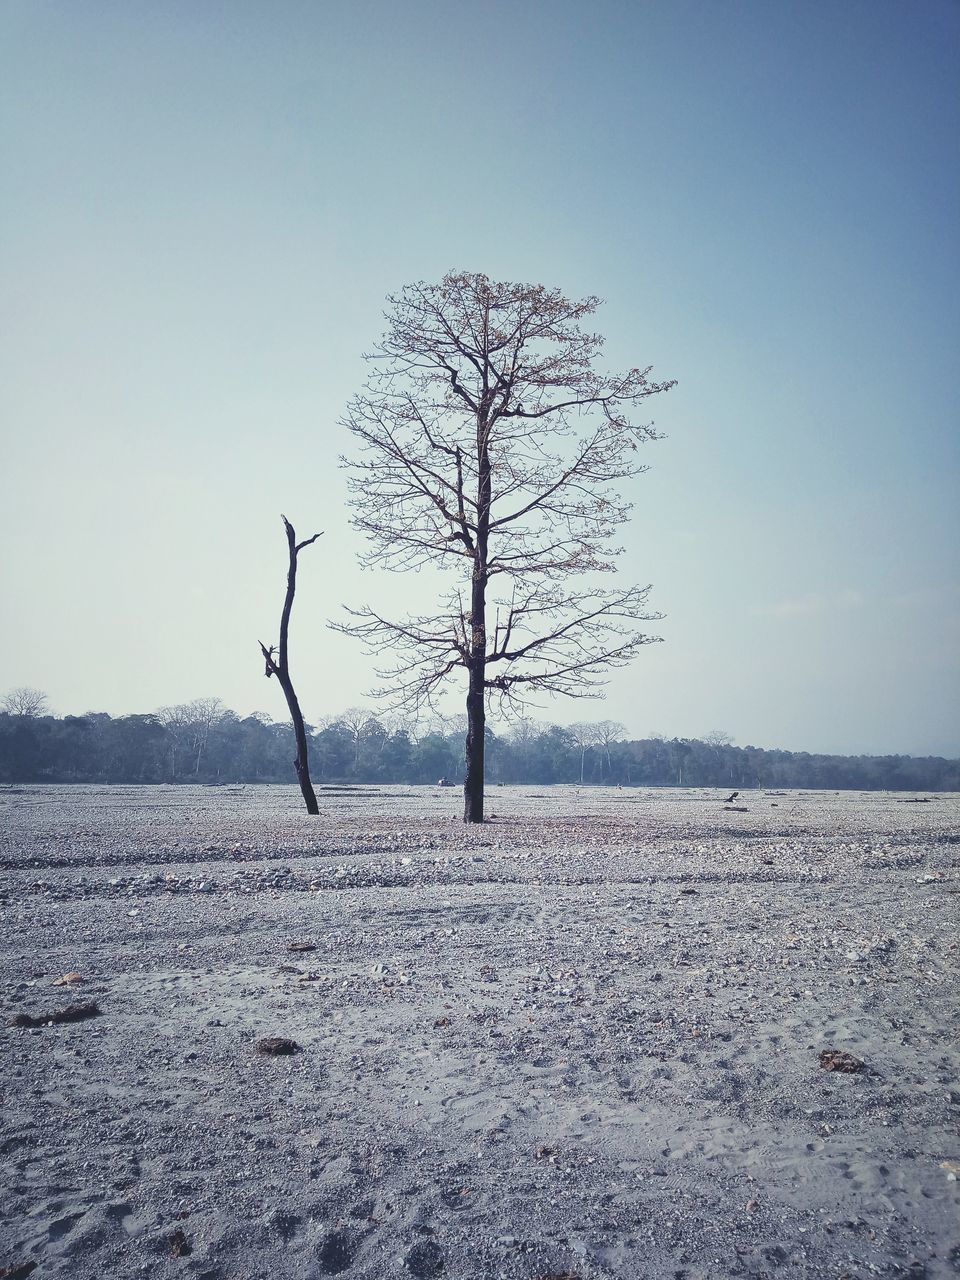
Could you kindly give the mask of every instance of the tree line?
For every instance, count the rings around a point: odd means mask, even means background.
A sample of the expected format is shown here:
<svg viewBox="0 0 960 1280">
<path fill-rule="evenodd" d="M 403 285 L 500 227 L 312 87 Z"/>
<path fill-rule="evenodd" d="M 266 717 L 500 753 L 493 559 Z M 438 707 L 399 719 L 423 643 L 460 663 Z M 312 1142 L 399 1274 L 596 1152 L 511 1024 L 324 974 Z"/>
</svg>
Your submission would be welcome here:
<svg viewBox="0 0 960 1280">
<path fill-rule="evenodd" d="M 484 752 L 488 783 L 535 785 L 570 784 L 657 787 L 790 788 L 925 791 L 960 791 L 960 761 L 902 756 L 835 756 L 736 746 L 725 733 L 714 732 L 701 739 L 629 738 L 622 724 L 609 720 L 560 726 L 520 718 L 497 729 L 486 723 Z M 10 695 L 0 704 L 14 709 L 0 711 L 0 783 L 220 784 L 289 782 L 297 745 L 292 725 L 258 713 L 241 718 L 215 697 L 162 708 L 152 713 L 113 717 L 103 712 L 57 717 L 46 713 L 43 702 L 25 708 L 10 702 Z M 346 783 L 430 784 L 461 779 L 465 768 L 463 716 L 418 729 L 354 707 L 318 725 L 305 726 L 311 773 L 319 786 Z"/>
</svg>

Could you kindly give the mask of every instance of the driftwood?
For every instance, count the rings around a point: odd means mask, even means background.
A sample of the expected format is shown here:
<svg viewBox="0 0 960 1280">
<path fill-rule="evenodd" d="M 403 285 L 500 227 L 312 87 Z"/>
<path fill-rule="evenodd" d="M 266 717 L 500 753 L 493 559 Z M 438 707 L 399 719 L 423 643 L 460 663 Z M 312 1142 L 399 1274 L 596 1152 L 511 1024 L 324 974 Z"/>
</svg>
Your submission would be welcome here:
<svg viewBox="0 0 960 1280">
<path fill-rule="evenodd" d="M 32 1015 L 24 1013 L 18 1014 L 8 1020 L 8 1026 L 13 1027 L 34 1028 L 54 1024 L 72 1023 L 97 1016 L 102 1012 L 95 1000 L 71 1004 L 61 1009 L 37 1015 Z"/>
</svg>

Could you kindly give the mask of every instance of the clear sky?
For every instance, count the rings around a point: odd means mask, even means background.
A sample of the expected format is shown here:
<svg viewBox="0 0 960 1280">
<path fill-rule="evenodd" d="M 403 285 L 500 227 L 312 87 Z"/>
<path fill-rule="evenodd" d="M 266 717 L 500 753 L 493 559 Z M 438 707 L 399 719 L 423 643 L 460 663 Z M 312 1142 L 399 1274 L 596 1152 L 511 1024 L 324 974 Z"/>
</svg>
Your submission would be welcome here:
<svg viewBox="0 0 960 1280">
<path fill-rule="evenodd" d="M 494 0 L 229 0 L 5 0 L 0 8 L 2 493 L 0 583 L 3 687 L 38 685 L 59 713 L 143 711 L 205 695 L 282 717 L 281 691 L 264 680 L 257 639 L 273 640 L 286 570 L 281 510 L 303 534 L 326 531 L 303 558 L 291 658 L 308 720 L 363 702 L 373 672 L 354 642 L 324 629 L 343 603 L 427 603 L 430 581 L 358 572 L 337 458 L 349 445 L 337 419 L 365 376 L 361 355 L 380 335 L 385 294 L 453 268 L 600 296 L 610 366 L 648 365 L 680 386 L 650 404 L 664 441 L 647 446 L 650 471 L 635 481 L 623 581 L 653 582 L 663 639 L 612 680 L 606 701 L 547 704 L 548 720 L 621 719 L 635 735 L 697 736 L 721 728 L 741 743 L 814 751 L 960 754 L 960 530 L 957 353 L 960 349 L 960 7 L 952 0 L 685 0 L 499 3 Z"/>
</svg>

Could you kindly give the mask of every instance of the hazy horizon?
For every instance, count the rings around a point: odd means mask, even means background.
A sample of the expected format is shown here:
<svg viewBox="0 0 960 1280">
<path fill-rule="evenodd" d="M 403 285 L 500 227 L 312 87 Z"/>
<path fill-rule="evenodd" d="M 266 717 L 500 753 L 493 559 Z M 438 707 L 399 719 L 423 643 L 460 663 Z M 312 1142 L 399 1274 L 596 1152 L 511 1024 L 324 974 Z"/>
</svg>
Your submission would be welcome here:
<svg viewBox="0 0 960 1280">
<path fill-rule="evenodd" d="M 960 757 L 960 524 L 956 352 L 960 344 L 960 173 L 958 169 L 960 10 L 952 3 L 709 3 L 485 4 L 480 11 L 419 0 L 401 10 L 381 2 L 83 5 L 9 3 L 0 16 L 0 113 L 7 196 L 0 211 L 5 333 L 0 381 L 5 483 L 0 529 L 4 691 L 22 684 L 44 689 L 58 714 L 128 714 L 213 695 L 235 710 L 286 718 L 279 688 L 265 680 L 257 641 L 274 642 L 287 564 L 280 512 L 320 541 L 302 555 L 290 664 L 307 720 L 370 702 L 373 668 L 355 642 L 325 630 L 343 604 L 375 603 L 390 611 L 430 601 L 434 576 L 361 573 L 337 458 L 350 444 L 337 419 L 366 376 L 362 356 L 380 336 L 386 294 L 457 268 L 606 299 L 596 318 L 611 369 L 640 365 L 680 384 L 649 407 L 663 440 L 643 447 L 650 471 L 633 482 L 620 581 L 654 584 L 649 605 L 666 616 L 648 630 L 664 638 L 611 678 L 606 701 L 545 702 L 530 715 L 557 723 L 619 719 L 633 736 L 699 737 L 720 728 L 738 743 L 814 753 Z M 456 684 L 446 708 L 463 710 Z"/>
</svg>

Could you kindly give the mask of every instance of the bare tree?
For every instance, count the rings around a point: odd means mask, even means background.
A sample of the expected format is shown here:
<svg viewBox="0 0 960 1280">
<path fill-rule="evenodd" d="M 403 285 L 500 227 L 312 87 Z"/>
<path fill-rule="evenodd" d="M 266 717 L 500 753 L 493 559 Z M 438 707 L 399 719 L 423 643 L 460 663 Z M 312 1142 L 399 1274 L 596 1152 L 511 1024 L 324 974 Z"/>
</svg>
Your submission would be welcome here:
<svg viewBox="0 0 960 1280">
<path fill-rule="evenodd" d="M 463 712 L 450 714 L 436 713 L 428 723 L 427 730 L 443 737 L 450 737 L 454 735 L 465 735 L 468 728 L 468 716 Z"/>
<path fill-rule="evenodd" d="M 677 769 L 677 786 L 683 786 L 683 769 L 684 763 L 693 752 L 693 748 L 687 740 L 673 738 L 669 744 L 672 752 Z"/>
<path fill-rule="evenodd" d="M 295 594 L 298 557 L 302 550 L 316 541 L 322 534 L 318 533 L 298 543 L 294 528 L 286 516 L 282 516 L 288 544 L 288 568 L 286 592 L 280 620 L 279 645 L 267 647 L 260 641 L 260 646 L 265 662 L 266 677 L 276 676 L 284 693 L 294 730 L 297 752 L 294 763 L 299 783 L 308 814 L 317 815 L 319 810 L 315 792 L 310 777 L 306 734 L 303 717 L 289 672 L 289 625 Z"/>
<path fill-rule="evenodd" d="M 726 731 L 714 729 L 707 733 L 704 738 L 704 742 L 711 747 L 717 762 L 718 771 L 723 761 L 725 748 L 734 744 L 734 738 Z M 729 778 L 732 786 L 734 779 L 734 770 L 731 762 L 729 770 Z"/>
<path fill-rule="evenodd" d="M 226 710 L 220 697 L 194 699 L 185 709 L 189 718 L 192 738 L 192 747 L 196 753 L 195 764 L 195 774 L 199 775 L 202 756 L 208 744 L 211 730 L 223 717 Z"/>
<path fill-rule="evenodd" d="M 610 543 L 630 508 L 612 485 L 641 472 L 636 448 L 657 433 L 627 416 L 641 401 L 674 385 L 648 381 L 649 368 L 608 376 L 594 368 L 603 340 L 581 326 L 600 304 L 593 297 L 574 302 L 543 286 L 492 282 L 484 275 L 448 274 L 439 285 L 411 285 L 389 299 L 388 330 L 371 356 L 373 368 L 365 389 L 350 405 L 344 422 L 359 444 L 359 453 L 347 462 L 355 525 L 372 544 L 364 563 L 408 570 L 432 563 L 451 570 L 458 581 L 436 612 L 390 621 L 371 607 L 355 610 L 340 629 L 364 639 L 373 653 L 389 655 L 378 674 L 393 705 L 428 706 L 448 676 L 461 668 L 468 678 L 464 821 L 483 821 L 484 731 L 487 696 L 519 704 L 536 691 L 591 697 L 607 671 L 625 663 L 650 639 L 636 625 L 657 616 L 644 613 L 649 587 L 601 590 L 580 575 L 613 571 L 618 549 Z"/>
<path fill-rule="evenodd" d="M 514 749 L 515 756 L 519 763 L 521 770 L 527 770 L 537 739 L 547 730 L 547 725 L 531 717 L 522 714 L 511 718 L 507 735 Z"/>
<path fill-rule="evenodd" d="M 348 734 L 353 744 L 354 750 L 354 770 L 358 769 L 362 743 L 366 732 L 374 720 L 373 714 L 365 708 L 351 707 L 335 717 L 334 723 L 340 725 Z"/>
<path fill-rule="evenodd" d="M 194 755 L 194 774 L 199 775 L 201 760 L 209 739 L 211 729 L 224 715 L 226 710 L 221 699 L 217 697 L 197 698 L 189 703 L 165 706 L 158 709 L 157 718 L 167 731 L 167 740 L 170 750 L 170 762 L 171 776 L 175 781 L 177 770 L 177 755 L 182 746 L 189 745 Z"/>
<path fill-rule="evenodd" d="M 622 723 L 607 719 L 599 722 L 595 725 L 596 735 L 596 744 L 602 748 L 607 764 L 608 778 L 612 771 L 610 748 L 616 742 L 623 739 L 626 733 L 626 728 Z"/>
<path fill-rule="evenodd" d="M 45 715 L 48 711 L 48 702 L 47 695 L 39 689 L 24 686 L 11 689 L 4 697 L 0 703 L 0 710 L 10 715 L 25 718 L 33 718 Z"/>
<path fill-rule="evenodd" d="M 508 735 L 512 743 L 522 750 L 526 750 L 532 743 L 546 731 L 547 727 L 545 723 L 528 716 L 521 716 L 516 718 L 511 722 Z"/>
<path fill-rule="evenodd" d="M 586 752 L 600 741 L 597 735 L 597 724 L 589 722 L 577 722 L 566 727 L 565 732 L 580 751 L 580 784 L 584 782 Z"/>
<path fill-rule="evenodd" d="M 156 711 L 157 718 L 166 731 L 166 741 L 169 748 L 171 781 L 175 781 L 177 776 L 177 756 L 186 739 L 191 722 L 188 704 L 176 704 L 161 707 Z"/>
</svg>

